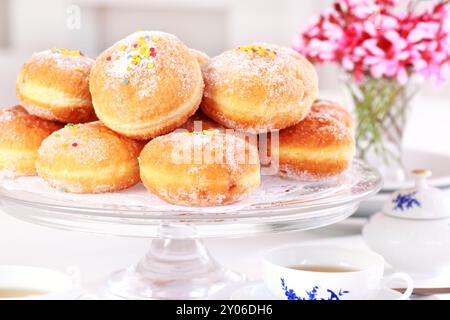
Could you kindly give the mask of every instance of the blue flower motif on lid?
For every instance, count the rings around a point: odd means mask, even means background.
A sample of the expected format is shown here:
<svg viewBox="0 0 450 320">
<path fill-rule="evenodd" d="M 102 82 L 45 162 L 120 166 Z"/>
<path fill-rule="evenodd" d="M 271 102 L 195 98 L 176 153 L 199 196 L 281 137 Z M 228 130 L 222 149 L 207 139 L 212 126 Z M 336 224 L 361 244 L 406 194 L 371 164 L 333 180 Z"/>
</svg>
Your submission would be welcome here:
<svg viewBox="0 0 450 320">
<path fill-rule="evenodd" d="M 319 286 L 314 286 L 310 291 L 306 291 L 306 295 L 303 297 L 297 295 L 293 289 L 289 289 L 286 284 L 284 278 L 280 278 L 282 288 L 285 293 L 287 300 L 341 300 L 341 297 L 349 293 L 349 291 L 340 289 L 338 293 L 330 289 L 325 290 L 330 295 L 323 297 L 319 297 Z"/>
<path fill-rule="evenodd" d="M 421 204 L 419 200 L 415 197 L 417 193 L 417 190 L 416 192 L 412 192 L 407 194 L 398 194 L 396 198 L 393 200 L 394 206 L 393 210 L 400 210 L 402 211 L 410 209 L 414 207 L 414 206 L 419 207 L 421 207 Z"/>
</svg>

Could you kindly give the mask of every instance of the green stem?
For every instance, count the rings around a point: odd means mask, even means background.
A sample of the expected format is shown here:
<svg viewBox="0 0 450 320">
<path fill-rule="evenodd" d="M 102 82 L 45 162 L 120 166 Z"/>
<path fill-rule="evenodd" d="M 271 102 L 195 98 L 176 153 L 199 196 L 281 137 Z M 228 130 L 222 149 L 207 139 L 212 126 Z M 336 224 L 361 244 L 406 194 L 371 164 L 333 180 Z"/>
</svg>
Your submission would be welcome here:
<svg viewBox="0 0 450 320">
<path fill-rule="evenodd" d="M 406 120 L 406 115 L 412 95 L 408 96 L 407 85 L 401 85 L 394 79 L 377 79 L 367 76 L 361 83 L 355 83 L 352 79 L 346 83 L 354 104 L 358 122 L 356 133 L 356 138 L 358 153 L 361 158 L 366 159 L 369 153 L 373 152 L 388 165 L 394 161 L 401 165 L 401 142 Z M 394 151 L 387 145 L 395 145 Z"/>
</svg>

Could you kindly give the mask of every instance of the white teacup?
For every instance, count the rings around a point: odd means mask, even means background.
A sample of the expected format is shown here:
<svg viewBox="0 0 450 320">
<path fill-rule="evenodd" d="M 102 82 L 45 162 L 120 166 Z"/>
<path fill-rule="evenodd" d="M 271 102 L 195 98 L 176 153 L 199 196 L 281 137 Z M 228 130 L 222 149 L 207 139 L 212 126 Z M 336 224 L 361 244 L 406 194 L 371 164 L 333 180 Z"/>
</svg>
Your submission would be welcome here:
<svg viewBox="0 0 450 320">
<path fill-rule="evenodd" d="M 375 297 L 377 293 L 395 279 L 404 282 L 406 290 L 400 299 L 406 299 L 412 294 L 413 286 L 413 281 L 407 274 L 397 273 L 383 280 L 384 266 L 384 259 L 379 255 L 375 253 L 332 246 L 316 245 L 294 245 L 271 250 L 265 255 L 263 265 L 263 278 L 266 286 L 276 297 L 291 300 L 347 300 L 370 299 Z M 317 271 L 310 271 L 311 267 Z M 324 271 L 327 267 L 331 270 Z"/>
<path fill-rule="evenodd" d="M 77 299 L 81 294 L 81 290 L 79 283 L 80 272 L 78 268 L 73 267 L 68 269 L 68 274 L 47 268 L 27 266 L 0 266 L 0 300 L 46 300 Z"/>
</svg>

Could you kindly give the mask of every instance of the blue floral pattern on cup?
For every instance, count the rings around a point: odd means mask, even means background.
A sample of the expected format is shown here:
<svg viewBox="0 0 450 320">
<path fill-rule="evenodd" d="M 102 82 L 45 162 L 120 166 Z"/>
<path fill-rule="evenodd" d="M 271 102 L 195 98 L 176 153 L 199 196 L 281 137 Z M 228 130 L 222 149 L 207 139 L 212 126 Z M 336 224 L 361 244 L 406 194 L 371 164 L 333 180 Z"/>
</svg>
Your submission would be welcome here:
<svg viewBox="0 0 450 320">
<path fill-rule="evenodd" d="M 341 297 L 349 293 L 349 291 L 340 289 L 337 293 L 330 289 L 325 290 L 329 296 L 319 296 L 319 292 L 320 286 L 314 286 L 310 291 L 306 291 L 306 295 L 302 297 L 298 295 L 293 289 L 289 289 L 285 282 L 284 278 L 280 278 L 282 288 L 285 293 L 287 300 L 341 300 Z"/>
<path fill-rule="evenodd" d="M 414 206 L 421 207 L 421 204 L 419 200 L 415 197 L 417 193 L 418 192 L 410 192 L 412 193 L 404 194 L 398 194 L 396 198 L 393 200 L 394 206 L 393 210 L 400 210 L 402 211 L 413 208 Z"/>
</svg>

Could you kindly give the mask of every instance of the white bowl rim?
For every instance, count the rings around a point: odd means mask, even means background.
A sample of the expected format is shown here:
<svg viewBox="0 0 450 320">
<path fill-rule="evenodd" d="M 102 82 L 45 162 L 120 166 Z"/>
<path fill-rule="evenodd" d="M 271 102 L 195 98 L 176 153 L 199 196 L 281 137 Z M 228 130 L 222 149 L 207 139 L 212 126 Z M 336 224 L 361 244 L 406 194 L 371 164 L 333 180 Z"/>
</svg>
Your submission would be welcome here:
<svg viewBox="0 0 450 320">
<path fill-rule="evenodd" d="M 68 274 L 61 271 L 57 270 L 47 267 L 27 265 L 0 265 L 0 273 L 11 271 L 20 272 L 27 272 L 38 275 L 39 273 L 43 273 L 52 274 L 59 278 L 59 281 L 62 283 L 61 288 L 54 290 L 49 290 L 48 293 L 42 294 L 32 295 L 24 297 L 6 298 L 0 298 L 0 300 L 17 300 L 40 299 L 48 299 L 54 297 L 56 298 L 60 295 L 75 289 L 77 286 L 73 278 Z M 16 288 L 39 289 L 45 290 L 45 288 L 38 288 L 31 286 L 21 285 L 24 283 L 17 280 L 18 284 L 13 286 Z M 0 284 L 0 289 L 4 286 Z"/>
<path fill-rule="evenodd" d="M 285 251 L 304 248 L 309 248 L 307 249 L 316 248 L 322 248 L 345 251 L 355 253 L 360 255 L 367 256 L 371 257 L 376 262 L 373 266 L 362 269 L 349 272 L 333 272 L 333 275 L 339 274 L 360 273 L 365 272 L 373 268 L 384 267 L 385 263 L 385 259 L 381 255 L 377 253 L 372 251 L 355 248 L 350 248 L 338 245 L 314 244 L 287 244 L 272 248 L 263 254 L 263 263 L 277 268 L 292 271 L 296 271 L 281 264 L 275 262 L 271 259 L 270 255 L 280 251 Z M 312 274 L 318 274 L 327 275 L 327 273 L 318 271 L 303 271 Z"/>
</svg>

